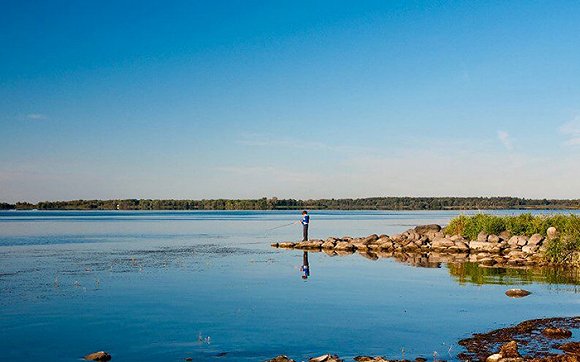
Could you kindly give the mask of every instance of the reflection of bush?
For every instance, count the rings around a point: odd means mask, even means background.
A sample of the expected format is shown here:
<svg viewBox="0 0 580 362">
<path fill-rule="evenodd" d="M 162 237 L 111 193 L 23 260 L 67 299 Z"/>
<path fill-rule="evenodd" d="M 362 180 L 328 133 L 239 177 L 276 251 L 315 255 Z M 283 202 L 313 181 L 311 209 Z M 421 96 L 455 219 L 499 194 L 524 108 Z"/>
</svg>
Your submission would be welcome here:
<svg viewBox="0 0 580 362">
<path fill-rule="evenodd" d="M 468 283 L 481 285 L 486 284 L 507 284 L 528 283 L 537 282 L 551 284 L 576 284 L 580 283 L 580 269 L 560 268 L 554 268 L 550 267 L 538 268 L 514 269 L 510 268 L 498 268 L 482 267 L 475 263 L 465 262 L 466 263 L 447 264 L 450 274 L 455 277 L 460 284 Z"/>
<path fill-rule="evenodd" d="M 449 224 L 445 229 L 446 234 L 459 234 L 471 240 L 475 240 L 480 232 L 491 234 L 499 234 L 506 231 L 512 235 L 525 235 L 530 236 L 534 234 L 540 234 L 546 237 L 546 230 L 550 227 L 555 227 L 558 232 L 558 238 L 550 241 L 547 245 L 547 249 L 545 255 L 547 259 L 553 262 L 571 262 L 575 252 L 580 252 L 580 217 L 576 215 L 557 215 L 547 216 L 543 215 L 533 216 L 530 214 L 523 214 L 516 216 L 500 216 L 484 214 L 479 214 L 471 216 L 461 215 L 451 220 Z"/>
</svg>

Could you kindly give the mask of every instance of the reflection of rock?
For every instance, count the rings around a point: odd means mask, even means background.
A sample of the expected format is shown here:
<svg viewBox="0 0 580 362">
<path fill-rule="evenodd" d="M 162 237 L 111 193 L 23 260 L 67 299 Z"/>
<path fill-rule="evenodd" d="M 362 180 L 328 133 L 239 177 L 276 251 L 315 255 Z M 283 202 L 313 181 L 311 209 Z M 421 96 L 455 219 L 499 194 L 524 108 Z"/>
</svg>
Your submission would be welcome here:
<svg viewBox="0 0 580 362">
<path fill-rule="evenodd" d="M 98 361 L 109 361 L 113 358 L 112 357 L 109 353 L 102 351 L 98 351 L 100 352 L 95 352 L 87 355 L 83 357 L 85 360 Z"/>
<path fill-rule="evenodd" d="M 365 237 L 355 237 L 345 236 L 341 238 L 330 237 L 325 240 L 311 240 L 294 243 L 290 242 L 273 243 L 273 247 L 302 249 L 312 251 L 324 250 L 328 255 L 344 255 L 357 251 L 370 259 L 375 260 L 384 251 L 408 254 L 416 254 L 428 257 L 427 264 L 423 260 L 418 264 L 406 257 L 402 260 L 411 264 L 431 266 L 432 263 L 442 262 L 469 261 L 485 266 L 504 267 L 519 267 L 537 265 L 546 265 L 550 263 L 542 256 L 546 249 L 543 237 L 539 234 L 535 234 L 530 237 L 522 235 L 510 236 L 509 232 L 503 232 L 498 235 L 481 232 L 475 240 L 466 240 L 460 235 L 446 235 L 439 225 L 432 224 L 418 226 L 393 236 L 373 234 Z M 431 260 L 430 254 L 439 253 Z M 459 254 L 468 254 L 466 258 Z"/>
<path fill-rule="evenodd" d="M 518 298 L 527 296 L 531 294 L 532 293 L 528 291 L 523 289 L 510 289 L 505 292 L 505 294 L 508 296 L 514 298 Z"/>
<path fill-rule="evenodd" d="M 545 328 L 542 332 L 542 334 L 548 337 L 556 339 L 560 339 L 569 338 L 572 336 L 572 332 L 569 330 L 562 328 L 554 328 L 548 327 L 550 328 Z"/>
<path fill-rule="evenodd" d="M 372 260 L 377 260 L 380 258 L 374 253 L 370 252 L 366 251 L 368 252 L 359 252 L 359 254 L 365 258 Z"/>
</svg>

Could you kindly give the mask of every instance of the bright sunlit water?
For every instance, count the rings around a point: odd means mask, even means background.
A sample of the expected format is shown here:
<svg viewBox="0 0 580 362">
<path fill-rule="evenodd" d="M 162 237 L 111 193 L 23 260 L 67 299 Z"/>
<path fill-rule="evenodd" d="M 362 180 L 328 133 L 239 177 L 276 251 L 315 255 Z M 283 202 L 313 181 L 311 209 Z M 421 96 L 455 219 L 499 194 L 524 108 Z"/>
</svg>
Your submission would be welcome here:
<svg viewBox="0 0 580 362">
<path fill-rule="evenodd" d="M 306 280 L 301 279 L 302 251 L 272 249 L 269 244 L 278 241 L 295 241 L 301 238 L 300 225 L 294 225 L 268 230 L 299 219 L 299 212 L 34 212 L 0 212 L 0 350 L 4 359 L 14 361 L 78 361 L 81 356 L 99 350 L 111 352 L 114 361 L 181 361 L 188 356 L 197 361 L 262 361 L 283 353 L 297 360 L 330 352 L 349 359 L 357 355 L 382 355 L 392 358 L 432 357 L 435 352 L 439 359 L 453 360 L 460 349 L 456 342 L 476 332 L 483 332 L 534 318 L 579 315 L 580 297 L 578 283 L 537 275 L 533 277 L 492 277 L 475 284 L 444 265 L 439 268 L 418 268 L 390 259 L 369 260 L 357 255 L 331 257 L 322 253 L 309 253 L 311 276 Z M 346 212 L 312 211 L 310 238 L 398 233 L 419 224 L 432 223 L 444 224 L 459 212 Z M 521 300 L 504 297 L 505 289 L 523 285 L 534 294 Z"/>
</svg>

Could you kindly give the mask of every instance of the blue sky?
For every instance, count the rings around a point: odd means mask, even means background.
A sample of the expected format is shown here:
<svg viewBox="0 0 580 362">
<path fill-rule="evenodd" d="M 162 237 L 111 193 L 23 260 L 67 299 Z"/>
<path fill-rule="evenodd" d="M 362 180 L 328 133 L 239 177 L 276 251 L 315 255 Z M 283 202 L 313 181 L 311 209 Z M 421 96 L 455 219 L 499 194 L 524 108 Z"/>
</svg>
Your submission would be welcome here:
<svg viewBox="0 0 580 362">
<path fill-rule="evenodd" d="M 377 1 L 350 2 L 334 1 L 190 1 L 154 2 L 95 1 L 3 2 L 0 6 L 0 201 L 108 198 L 226 198 L 281 197 L 304 198 L 386 196 L 486 196 L 503 195 L 545 198 L 580 198 L 580 3 L 572 1 L 533 1 L 445 2 Z"/>
</svg>

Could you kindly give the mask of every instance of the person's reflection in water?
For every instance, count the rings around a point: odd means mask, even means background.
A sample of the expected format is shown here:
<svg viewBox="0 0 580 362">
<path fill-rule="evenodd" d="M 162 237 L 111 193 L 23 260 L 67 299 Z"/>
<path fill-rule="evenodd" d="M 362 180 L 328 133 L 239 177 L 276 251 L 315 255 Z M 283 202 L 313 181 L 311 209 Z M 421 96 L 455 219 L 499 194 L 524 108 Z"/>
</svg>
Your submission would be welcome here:
<svg viewBox="0 0 580 362">
<path fill-rule="evenodd" d="M 306 251 L 304 251 L 303 256 L 303 264 L 300 269 L 300 270 L 302 273 L 302 279 L 307 279 L 310 275 L 310 271 L 308 257 L 308 252 Z"/>
</svg>

